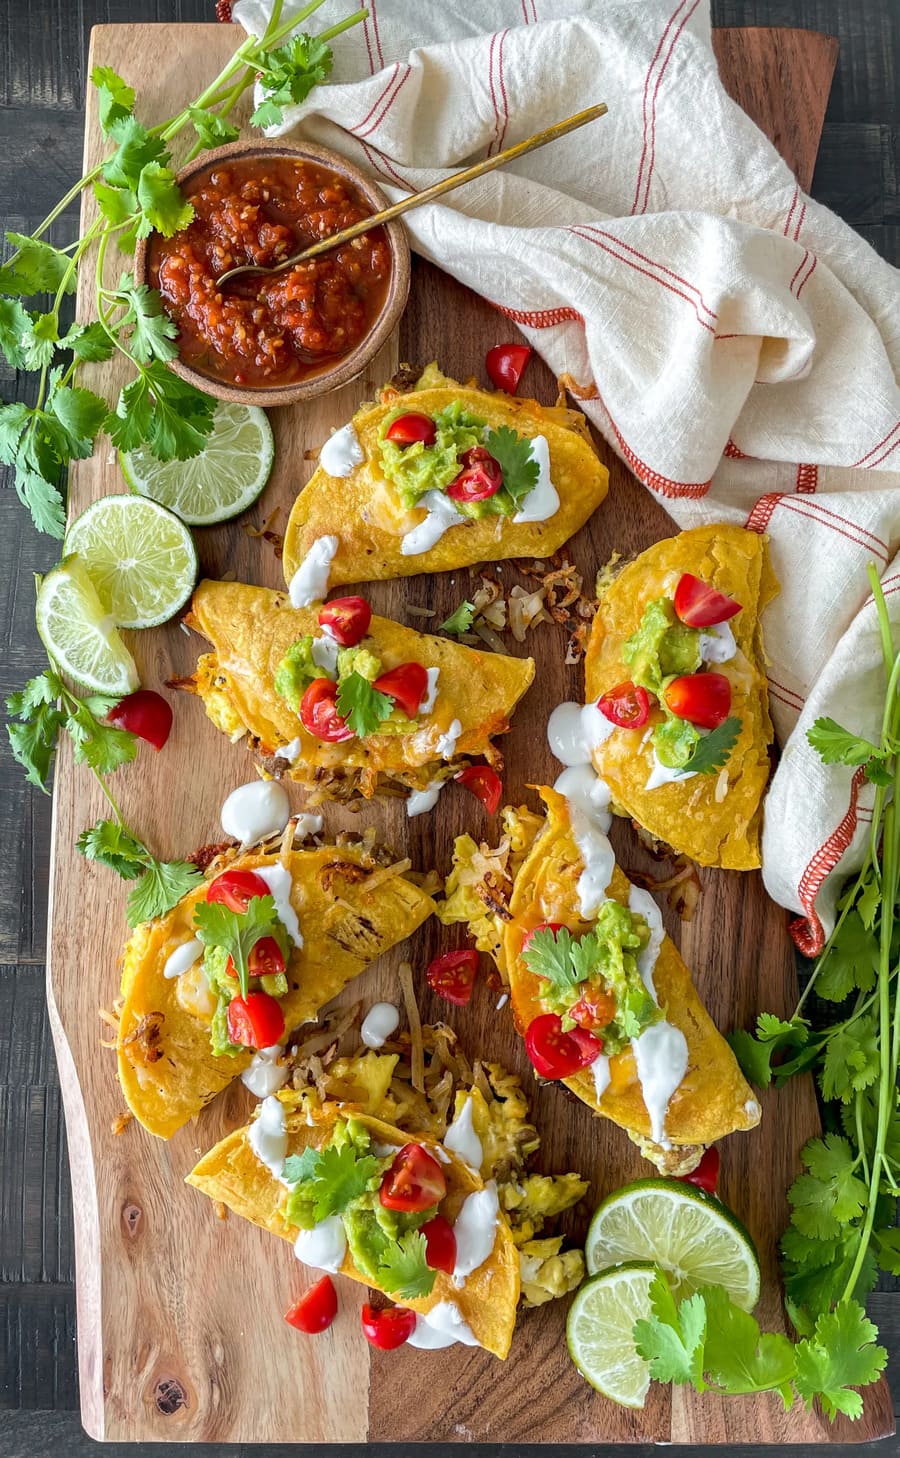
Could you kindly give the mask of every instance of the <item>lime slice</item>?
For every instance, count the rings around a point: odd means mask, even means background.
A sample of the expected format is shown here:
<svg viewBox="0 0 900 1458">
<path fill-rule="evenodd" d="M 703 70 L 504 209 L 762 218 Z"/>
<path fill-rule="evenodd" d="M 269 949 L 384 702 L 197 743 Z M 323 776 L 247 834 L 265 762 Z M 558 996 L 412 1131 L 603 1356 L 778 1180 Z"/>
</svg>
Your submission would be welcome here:
<svg viewBox="0 0 900 1458">
<path fill-rule="evenodd" d="M 139 677 L 133 658 L 120 637 L 85 568 L 78 558 L 69 556 L 43 578 L 37 597 L 36 621 L 39 634 L 49 654 L 58 666 L 82 686 L 92 691 L 123 696 L 139 687 Z"/>
<path fill-rule="evenodd" d="M 759 1263 L 752 1240 L 738 1219 L 718 1200 L 692 1186 L 666 1179 L 647 1179 L 634 1182 L 613 1193 L 596 1209 L 588 1233 L 585 1250 L 587 1270 L 592 1274 L 627 1261 L 638 1260 L 656 1263 L 672 1275 L 673 1289 L 680 1298 L 703 1285 L 720 1285 L 744 1310 L 751 1311 L 759 1298 L 760 1282 Z"/>
<path fill-rule="evenodd" d="M 579 1289 L 570 1308 L 567 1320 L 567 1345 L 574 1364 L 592 1387 L 615 1402 L 630 1408 L 643 1408 L 650 1383 L 649 1365 L 637 1352 L 633 1336 L 634 1322 L 652 1315 L 649 1291 L 656 1269 L 651 1262 L 632 1262 L 592 1276 Z"/>
<path fill-rule="evenodd" d="M 112 495 L 94 502 L 68 528 L 65 543 L 66 552 L 75 552 L 83 562 L 103 602 L 119 627 L 146 628 L 166 622 L 184 605 L 192 590 L 197 574 L 197 557 L 190 531 L 177 517 L 153 501 L 130 495 Z"/>
<path fill-rule="evenodd" d="M 256 501 L 268 481 L 274 458 L 274 442 L 270 424 L 262 408 L 234 403 L 220 403 L 216 406 L 212 430 L 205 447 L 197 456 L 185 461 L 161 462 L 145 448 L 119 453 L 120 468 L 130 489 L 167 507 L 188 525 L 208 525 L 228 520 L 240 514 Z"/>
</svg>

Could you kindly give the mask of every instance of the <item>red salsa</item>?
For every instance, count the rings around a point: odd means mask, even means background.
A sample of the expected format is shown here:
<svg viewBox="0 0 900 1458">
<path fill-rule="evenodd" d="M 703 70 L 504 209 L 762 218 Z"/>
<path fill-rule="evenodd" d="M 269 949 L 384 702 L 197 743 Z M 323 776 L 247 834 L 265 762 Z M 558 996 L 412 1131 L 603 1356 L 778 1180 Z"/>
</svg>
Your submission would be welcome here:
<svg viewBox="0 0 900 1458">
<path fill-rule="evenodd" d="M 373 210 L 352 184 L 322 164 L 276 155 L 270 159 L 246 158 L 212 166 L 184 188 L 196 211 L 193 223 L 170 239 L 153 234 L 149 251 L 149 280 L 161 293 L 165 310 L 179 328 L 179 355 L 185 363 L 214 378 L 249 388 L 293 384 L 322 372 L 352 351 L 368 333 L 384 305 L 392 269 L 391 251 L 383 227 L 363 235 L 338 249 L 278 275 L 240 277 L 219 290 L 215 281 L 223 272 L 243 264 L 270 266 L 369 215 Z"/>
</svg>

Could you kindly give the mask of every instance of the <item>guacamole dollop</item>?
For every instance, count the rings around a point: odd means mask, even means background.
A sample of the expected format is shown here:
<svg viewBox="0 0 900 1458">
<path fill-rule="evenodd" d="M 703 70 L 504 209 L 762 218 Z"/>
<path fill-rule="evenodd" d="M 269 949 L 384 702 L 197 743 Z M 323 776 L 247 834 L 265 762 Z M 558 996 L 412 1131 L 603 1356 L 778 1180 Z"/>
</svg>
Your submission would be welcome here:
<svg viewBox="0 0 900 1458">
<path fill-rule="evenodd" d="M 274 680 L 275 691 L 285 700 L 295 714 L 299 714 L 301 701 L 306 690 L 315 679 L 325 676 L 324 671 L 315 661 L 312 654 L 313 640 L 312 635 L 306 635 L 297 639 L 290 647 L 278 666 Z"/>
<path fill-rule="evenodd" d="M 481 444 L 486 421 L 470 413 L 459 402 L 454 401 L 432 416 L 437 431 L 435 441 L 430 447 L 421 442 L 403 446 L 386 438 L 386 433 L 393 421 L 410 411 L 408 405 L 399 406 L 386 417 L 381 429 L 380 449 L 381 467 L 385 476 L 397 489 L 402 505 L 407 509 L 412 508 L 426 491 L 433 489 L 444 491 L 461 471 L 460 457 L 467 451 Z"/>
<path fill-rule="evenodd" d="M 623 646 L 622 657 L 631 672 L 632 681 L 656 696 L 665 718 L 653 728 L 652 742 L 658 761 L 667 768 L 682 769 L 687 765 L 701 736 L 695 726 L 669 711 L 663 696 L 666 685 L 672 678 L 697 672 L 702 666 L 699 630 L 680 623 L 670 598 L 664 596 L 650 602 L 645 609 L 640 624 Z"/>
</svg>

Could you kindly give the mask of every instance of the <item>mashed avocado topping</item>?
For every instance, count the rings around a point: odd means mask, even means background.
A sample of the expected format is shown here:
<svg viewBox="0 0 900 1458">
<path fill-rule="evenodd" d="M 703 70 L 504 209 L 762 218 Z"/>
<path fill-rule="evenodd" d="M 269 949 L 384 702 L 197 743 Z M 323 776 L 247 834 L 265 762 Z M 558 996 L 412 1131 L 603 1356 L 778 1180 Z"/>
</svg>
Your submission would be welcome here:
<svg viewBox="0 0 900 1458">
<path fill-rule="evenodd" d="M 647 604 L 639 627 L 625 642 L 622 652 L 623 660 L 630 670 L 632 682 L 656 696 L 665 718 L 654 727 L 652 741 L 658 761 L 667 768 L 680 769 L 686 767 L 701 737 L 695 725 L 669 711 L 663 696 L 666 685 L 672 678 L 697 672 L 702 666 L 699 630 L 679 622 L 671 598 L 661 597 Z"/>
<path fill-rule="evenodd" d="M 251 896 L 246 911 L 238 912 L 221 903 L 200 902 L 195 908 L 194 920 L 198 938 L 204 943 L 203 973 L 217 1002 L 210 1025 L 211 1052 L 217 1056 L 233 1056 L 246 1051 L 249 1044 L 236 1044 L 231 1040 L 228 1024 L 228 1007 L 234 998 L 262 992 L 276 999 L 284 998 L 289 989 L 285 972 L 254 975 L 253 948 L 265 939 L 274 940 L 286 966 L 290 952 L 290 942 L 284 926 L 277 914 L 273 896 Z"/>
<path fill-rule="evenodd" d="M 566 929 L 541 928 L 533 933 L 522 950 L 522 960 L 543 982 L 540 991 L 542 1005 L 560 1016 L 564 1031 L 580 1025 L 601 1036 L 604 1054 L 617 1054 L 633 1039 L 663 1016 L 641 977 L 637 957 L 650 941 L 650 930 L 644 918 L 613 899 L 602 904 L 593 930 L 577 938 Z"/>
<path fill-rule="evenodd" d="M 295 713 L 299 715 L 300 705 L 304 694 L 311 683 L 316 679 L 323 676 L 324 671 L 314 660 L 312 651 L 314 639 L 311 635 L 304 635 L 292 644 L 277 668 L 274 680 L 275 691 L 284 699 Z"/>
</svg>

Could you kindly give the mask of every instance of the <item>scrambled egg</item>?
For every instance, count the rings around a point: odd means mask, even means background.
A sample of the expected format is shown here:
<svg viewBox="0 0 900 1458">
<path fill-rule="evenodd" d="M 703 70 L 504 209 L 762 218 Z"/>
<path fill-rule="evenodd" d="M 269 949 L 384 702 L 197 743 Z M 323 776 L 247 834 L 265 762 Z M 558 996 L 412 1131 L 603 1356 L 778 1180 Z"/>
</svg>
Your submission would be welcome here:
<svg viewBox="0 0 900 1458">
<path fill-rule="evenodd" d="M 502 812 L 503 837 L 496 849 L 477 843 L 467 833 L 457 837 L 454 845 L 453 866 L 445 884 L 445 899 L 436 905 L 436 914 L 444 925 L 463 923 L 480 951 L 490 956 L 505 978 L 502 949 L 503 927 L 508 917 L 507 905 L 516 873 L 543 825 L 543 817 L 524 807 L 505 806 Z"/>
<path fill-rule="evenodd" d="M 562 1251 L 563 1236 L 557 1236 L 528 1242 L 519 1249 L 521 1287 L 520 1304 L 526 1307 L 537 1307 L 577 1289 L 586 1274 L 583 1252 L 577 1249 Z"/>
</svg>

